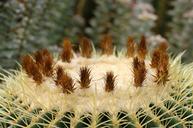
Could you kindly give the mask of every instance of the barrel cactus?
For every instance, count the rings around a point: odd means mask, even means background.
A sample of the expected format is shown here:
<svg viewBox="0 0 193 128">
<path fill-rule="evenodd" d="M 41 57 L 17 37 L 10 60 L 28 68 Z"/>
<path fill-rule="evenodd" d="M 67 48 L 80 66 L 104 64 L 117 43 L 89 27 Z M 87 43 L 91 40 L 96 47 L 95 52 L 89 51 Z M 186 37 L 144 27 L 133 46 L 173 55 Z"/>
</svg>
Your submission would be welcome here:
<svg viewBox="0 0 193 128">
<path fill-rule="evenodd" d="M 165 42 L 160 43 L 154 51 L 148 52 L 146 40 L 143 35 L 139 43 L 137 43 L 130 37 L 128 38 L 127 47 L 121 51 L 116 51 L 112 44 L 112 38 L 107 34 L 101 41 L 100 46 L 101 50 L 95 50 L 90 39 L 84 37 L 80 39 L 80 49 L 78 53 L 75 53 L 70 40 L 65 37 L 62 51 L 57 55 L 51 55 L 47 49 L 40 50 L 30 55 L 26 55 L 21 58 L 21 69 L 8 72 L 9 76 L 1 74 L 1 78 L 2 82 L 0 88 L 0 128 L 22 128 L 26 127 L 31 128 L 81 128 L 85 127 L 96 128 L 104 127 L 117 128 L 182 128 L 186 127 L 191 128 L 193 125 L 193 98 L 192 94 L 193 90 L 193 78 L 192 74 L 193 68 L 193 64 L 182 64 L 180 59 L 182 54 L 174 58 L 169 56 L 167 52 L 168 44 Z"/>
</svg>

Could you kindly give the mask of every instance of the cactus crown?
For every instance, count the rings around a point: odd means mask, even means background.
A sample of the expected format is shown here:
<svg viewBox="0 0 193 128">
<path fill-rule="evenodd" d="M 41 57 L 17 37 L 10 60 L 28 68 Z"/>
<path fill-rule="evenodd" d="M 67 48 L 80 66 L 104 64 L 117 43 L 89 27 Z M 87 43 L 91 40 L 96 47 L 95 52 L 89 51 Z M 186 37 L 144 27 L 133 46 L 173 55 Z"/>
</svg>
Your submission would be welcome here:
<svg viewBox="0 0 193 128">
<path fill-rule="evenodd" d="M 22 57 L 21 62 L 22 67 L 20 71 L 15 71 L 8 76 L 3 75 L 2 80 L 4 81 L 0 90 L 0 108 L 1 118 L 0 125 L 4 127 L 12 126 L 23 127 L 112 127 L 188 127 L 192 126 L 193 116 L 191 111 L 192 91 L 192 83 L 193 79 L 191 73 L 193 69 L 193 64 L 183 65 L 180 62 L 181 55 L 172 60 L 168 55 L 167 50 L 168 46 L 166 42 L 161 43 L 152 53 L 148 53 L 147 45 L 145 37 L 143 35 L 139 44 L 135 43 L 131 37 L 128 37 L 127 48 L 115 55 L 111 36 L 107 35 L 100 42 L 101 50 L 96 53 L 90 39 L 84 37 L 80 39 L 80 53 L 74 53 L 72 47 L 71 41 L 65 37 L 63 44 L 63 49 L 58 57 L 53 57 L 47 49 L 40 50 L 31 55 L 26 55 Z"/>
</svg>

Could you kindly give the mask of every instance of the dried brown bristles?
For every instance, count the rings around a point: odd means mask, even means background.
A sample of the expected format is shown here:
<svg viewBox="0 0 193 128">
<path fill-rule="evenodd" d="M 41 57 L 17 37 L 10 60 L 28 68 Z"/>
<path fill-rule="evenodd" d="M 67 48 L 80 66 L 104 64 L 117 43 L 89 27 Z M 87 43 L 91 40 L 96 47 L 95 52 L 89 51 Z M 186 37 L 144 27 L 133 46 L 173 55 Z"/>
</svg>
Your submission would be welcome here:
<svg viewBox="0 0 193 128">
<path fill-rule="evenodd" d="M 49 77 L 52 76 L 53 72 L 53 58 L 49 51 L 46 49 L 41 50 L 37 51 L 34 55 L 36 62 L 36 63 L 44 75 Z"/>
<path fill-rule="evenodd" d="M 73 92 L 74 92 L 75 88 L 74 86 L 73 79 L 66 73 L 64 73 L 60 76 L 57 77 L 60 79 L 57 80 L 57 84 L 61 86 L 63 90 L 63 93 L 69 94 Z"/>
<path fill-rule="evenodd" d="M 168 69 L 169 61 L 169 57 L 167 53 L 168 44 L 165 42 L 161 43 L 160 44 L 155 50 L 154 50 L 151 63 L 151 67 L 156 69 L 156 82 L 159 84 L 164 84 L 169 80 L 168 76 L 169 78 Z"/>
<path fill-rule="evenodd" d="M 31 56 L 27 55 L 22 57 L 22 66 L 23 68 L 29 76 L 33 78 L 38 84 L 42 83 L 43 79 L 43 75 L 47 76 L 51 76 L 53 72 L 53 66 L 52 68 L 53 63 L 53 59 L 51 55 L 48 50 L 44 49 L 44 50 L 37 51 L 34 55 L 35 59 L 34 61 L 33 58 Z"/>
<path fill-rule="evenodd" d="M 134 41 L 132 37 L 128 37 L 127 46 L 127 51 L 126 56 L 129 57 L 134 57 L 135 51 L 135 45 Z"/>
<path fill-rule="evenodd" d="M 147 70 L 146 72 L 145 62 L 142 60 L 141 62 L 136 56 L 133 60 L 133 66 L 134 80 L 134 86 L 137 87 L 141 87 L 143 83 L 143 81 L 144 81 L 146 77 L 146 74 Z"/>
<path fill-rule="evenodd" d="M 85 89 L 90 87 L 91 79 L 91 70 L 87 67 L 81 67 L 80 70 L 80 75 L 79 73 L 80 79 L 78 82 L 80 84 L 81 88 L 81 89 Z"/>
<path fill-rule="evenodd" d="M 168 43 L 167 42 L 163 42 L 159 44 L 158 48 L 162 51 L 167 51 L 168 47 Z"/>
<path fill-rule="evenodd" d="M 153 68 L 158 68 L 158 64 L 162 62 L 160 62 L 160 57 L 162 53 L 166 53 L 167 52 L 168 44 L 165 42 L 160 43 L 159 45 L 153 52 L 151 64 L 152 69 Z"/>
<path fill-rule="evenodd" d="M 53 75 L 53 58 L 49 51 L 45 49 L 45 50 L 42 51 L 44 56 L 44 67 L 43 74 L 46 76 L 51 77 L 49 76 Z"/>
<path fill-rule="evenodd" d="M 72 50 L 72 46 L 71 41 L 67 38 L 65 38 L 63 42 L 63 50 L 61 54 L 61 57 L 64 62 L 71 62 L 72 56 L 73 58 Z"/>
<path fill-rule="evenodd" d="M 151 67 L 153 68 L 157 68 L 160 60 L 160 50 L 159 49 L 155 49 L 153 52 L 151 63 Z"/>
<path fill-rule="evenodd" d="M 156 77 L 156 81 L 158 84 L 162 84 L 165 85 L 165 84 L 169 79 L 168 64 L 169 66 L 169 57 L 166 51 L 163 51 L 162 53 L 161 51 L 159 63 L 157 68 L 156 69 L 156 74 L 157 72 Z"/>
<path fill-rule="evenodd" d="M 80 39 L 80 44 L 81 54 L 83 57 L 90 58 L 92 55 L 93 48 L 92 47 L 91 40 L 87 39 L 89 38 L 83 37 Z"/>
<path fill-rule="evenodd" d="M 105 35 L 102 39 L 100 45 L 102 52 L 102 54 L 111 55 L 113 52 L 113 46 L 112 41 L 112 37 L 108 35 Z"/>
<path fill-rule="evenodd" d="M 21 63 L 22 67 L 26 72 L 29 76 L 32 76 L 31 70 L 31 66 L 34 62 L 33 63 L 33 58 L 29 55 L 24 55 L 26 56 L 22 56 L 21 59 Z"/>
<path fill-rule="evenodd" d="M 44 57 L 42 53 L 42 50 L 38 50 L 38 51 L 34 53 L 34 58 L 36 62 L 37 65 L 42 69 L 44 64 L 44 60 L 43 57 Z"/>
<path fill-rule="evenodd" d="M 106 92 L 110 92 L 114 90 L 115 88 L 115 82 L 116 76 L 114 76 L 113 72 L 107 72 L 105 78 L 105 90 Z"/>
<path fill-rule="evenodd" d="M 140 60 L 144 60 L 148 51 L 147 52 L 146 40 L 144 35 L 143 37 L 142 35 L 141 40 L 138 46 L 137 53 Z"/>
<path fill-rule="evenodd" d="M 41 84 L 43 80 L 43 78 L 42 73 L 41 73 L 39 68 L 37 64 L 36 64 L 31 56 L 27 55 L 25 56 L 23 56 L 22 59 L 22 66 L 23 68 L 29 76 L 33 78 L 35 82 L 36 80 L 37 84 Z"/>
<path fill-rule="evenodd" d="M 62 67 L 60 65 L 57 69 L 56 75 L 57 75 L 56 81 L 55 81 L 57 86 L 58 84 L 59 86 L 59 84 L 61 80 L 63 75 L 64 75 L 64 71 Z"/>
<path fill-rule="evenodd" d="M 31 70 L 32 68 L 31 72 L 33 75 L 33 79 L 38 83 L 36 84 L 41 84 L 43 80 L 43 78 L 42 74 L 39 69 L 37 65 L 34 63 L 33 65 L 32 63 Z"/>
</svg>

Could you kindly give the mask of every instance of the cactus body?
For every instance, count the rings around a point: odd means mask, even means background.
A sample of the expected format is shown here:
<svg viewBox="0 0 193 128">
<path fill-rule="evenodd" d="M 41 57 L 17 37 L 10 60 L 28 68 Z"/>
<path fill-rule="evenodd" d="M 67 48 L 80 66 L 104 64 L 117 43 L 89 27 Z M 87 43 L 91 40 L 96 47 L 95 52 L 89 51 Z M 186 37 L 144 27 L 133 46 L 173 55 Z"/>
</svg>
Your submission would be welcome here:
<svg viewBox="0 0 193 128">
<path fill-rule="evenodd" d="M 125 128 L 182 128 L 186 127 L 190 128 L 193 126 L 192 97 L 192 90 L 193 75 L 192 77 L 193 64 L 183 65 L 180 60 L 181 54 L 174 59 L 168 57 L 166 53 L 167 46 L 163 43 L 155 50 L 152 57 L 146 56 L 147 50 L 144 36 L 138 46 L 134 46 L 130 37 L 129 39 L 127 51 L 122 51 L 115 55 L 110 37 L 104 37 L 101 43 L 102 50 L 96 53 L 90 44 L 90 40 L 84 40 L 80 52 L 75 54 L 68 39 L 64 39 L 64 47 L 60 57 L 54 57 L 46 50 L 38 51 L 32 56 L 27 56 L 23 57 L 21 69 L 13 72 L 6 76 L 2 74 L 3 83 L 1 84 L 0 95 L 0 127 L 5 128 L 9 127 L 14 128 L 21 128 L 25 127 L 32 128 L 79 128 L 88 127 L 92 128 L 96 127 Z"/>
</svg>

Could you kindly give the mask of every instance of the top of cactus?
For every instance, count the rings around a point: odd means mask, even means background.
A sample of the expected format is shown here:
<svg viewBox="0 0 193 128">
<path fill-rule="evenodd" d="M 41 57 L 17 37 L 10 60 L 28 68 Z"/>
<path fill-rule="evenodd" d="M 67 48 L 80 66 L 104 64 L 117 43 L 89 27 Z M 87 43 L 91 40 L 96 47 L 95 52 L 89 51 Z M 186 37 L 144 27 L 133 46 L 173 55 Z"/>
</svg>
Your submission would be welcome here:
<svg viewBox="0 0 193 128">
<path fill-rule="evenodd" d="M 149 57 L 145 57 L 147 53 L 147 48 L 144 35 L 136 50 L 135 44 L 132 38 L 128 38 L 127 52 L 124 50 L 117 55 L 113 54 L 112 38 L 109 36 L 105 36 L 101 43 L 101 53 L 93 53 L 94 50 L 89 39 L 83 37 L 80 42 L 80 54 L 75 54 L 72 49 L 72 46 L 69 39 L 65 38 L 63 50 L 60 55 L 61 59 L 55 58 L 46 50 L 37 51 L 33 56 L 27 55 L 22 58 L 22 67 L 21 71 L 17 71 L 16 74 L 8 79 L 4 79 L 5 81 L 3 90 L 5 90 L 18 96 L 26 102 L 31 104 L 31 106 L 40 106 L 47 109 L 49 108 L 58 107 L 64 110 L 74 109 L 78 107 L 77 111 L 82 112 L 89 111 L 93 111 L 93 107 L 96 107 L 100 111 L 111 110 L 111 112 L 122 109 L 136 110 L 142 107 L 149 106 L 150 102 L 161 102 L 161 100 L 169 96 L 172 91 L 173 86 L 177 86 L 176 84 L 180 78 L 176 76 L 177 61 L 175 60 L 169 62 L 169 58 L 166 50 L 167 48 L 167 43 L 162 43 L 154 50 L 152 57 L 152 61 Z"/>
</svg>

